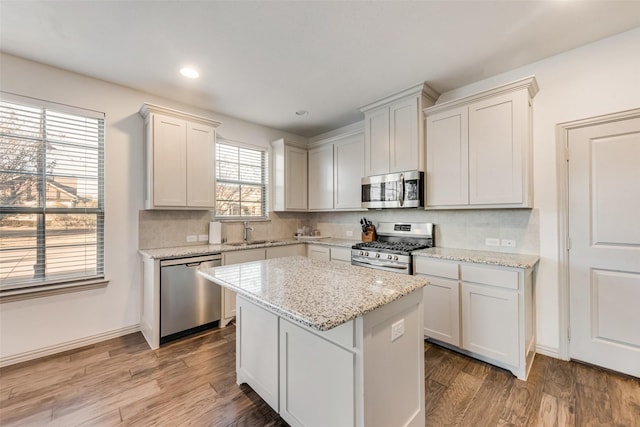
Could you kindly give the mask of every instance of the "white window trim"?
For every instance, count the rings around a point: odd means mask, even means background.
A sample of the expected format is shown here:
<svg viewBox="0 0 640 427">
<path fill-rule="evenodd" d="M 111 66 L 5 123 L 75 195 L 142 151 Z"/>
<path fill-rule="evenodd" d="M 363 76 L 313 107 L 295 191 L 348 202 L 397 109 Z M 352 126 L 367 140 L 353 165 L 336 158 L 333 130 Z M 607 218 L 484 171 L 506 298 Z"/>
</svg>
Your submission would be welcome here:
<svg viewBox="0 0 640 427">
<path fill-rule="evenodd" d="M 269 216 L 270 208 L 271 176 L 271 169 L 269 164 L 271 160 L 271 151 L 270 147 L 255 145 L 243 142 L 225 138 L 216 135 L 216 144 L 219 143 L 264 152 L 266 156 L 265 166 L 266 170 L 265 169 L 266 186 L 265 184 L 264 216 L 245 217 L 239 216 L 216 216 L 217 208 L 213 209 L 212 216 L 215 221 L 226 222 L 270 222 L 271 220 Z M 217 204 L 217 194 L 215 200 Z M 217 185 L 217 178 L 216 180 L 216 187 Z"/>
</svg>

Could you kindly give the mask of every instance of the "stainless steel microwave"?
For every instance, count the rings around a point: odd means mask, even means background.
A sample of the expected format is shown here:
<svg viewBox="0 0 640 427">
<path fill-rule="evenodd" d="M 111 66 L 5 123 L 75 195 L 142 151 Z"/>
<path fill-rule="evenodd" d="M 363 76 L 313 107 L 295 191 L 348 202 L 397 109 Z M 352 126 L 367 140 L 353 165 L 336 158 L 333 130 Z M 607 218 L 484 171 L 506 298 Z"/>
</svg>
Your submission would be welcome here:
<svg viewBox="0 0 640 427">
<path fill-rule="evenodd" d="M 423 207 L 424 179 L 424 173 L 417 171 L 406 172 L 366 177 L 361 179 L 361 207 L 377 209 L 384 208 L 412 208 Z"/>
</svg>

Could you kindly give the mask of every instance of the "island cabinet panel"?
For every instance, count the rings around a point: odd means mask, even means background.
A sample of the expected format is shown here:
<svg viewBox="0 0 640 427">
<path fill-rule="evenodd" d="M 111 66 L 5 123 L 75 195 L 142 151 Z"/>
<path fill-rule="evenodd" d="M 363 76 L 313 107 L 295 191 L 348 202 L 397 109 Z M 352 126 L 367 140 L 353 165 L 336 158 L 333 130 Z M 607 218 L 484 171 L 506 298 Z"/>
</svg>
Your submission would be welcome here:
<svg viewBox="0 0 640 427">
<path fill-rule="evenodd" d="M 279 323 L 278 316 L 247 302 L 241 298 L 237 298 L 237 325 L 236 348 L 237 359 L 236 366 L 237 379 L 238 383 L 247 383 L 277 412 L 279 408 L 278 347 Z"/>
<path fill-rule="evenodd" d="M 356 354 L 288 321 L 281 319 L 280 330 L 280 414 L 284 420 L 292 426 L 353 426 L 355 422 L 355 411 L 356 407 L 355 396 L 356 379 L 355 364 Z"/>
<path fill-rule="evenodd" d="M 266 248 L 266 259 L 270 259 L 275 258 L 291 256 L 306 256 L 306 248 L 305 244 L 301 243 L 299 244 L 270 247 Z"/>
</svg>

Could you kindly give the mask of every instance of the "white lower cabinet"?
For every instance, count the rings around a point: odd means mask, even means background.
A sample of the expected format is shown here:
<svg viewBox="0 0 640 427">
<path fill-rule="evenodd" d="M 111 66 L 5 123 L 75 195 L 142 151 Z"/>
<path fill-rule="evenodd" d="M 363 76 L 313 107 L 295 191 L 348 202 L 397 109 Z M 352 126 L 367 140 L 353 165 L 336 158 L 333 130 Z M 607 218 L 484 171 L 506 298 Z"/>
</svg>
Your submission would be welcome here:
<svg viewBox="0 0 640 427">
<path fill-rule="evenodd" d="M 319 245 L 307 244 L 307 257 L 313 259 L 321 260 L 326 261 L 331 261 L 330 250 L 330 246 Z"/>
<path fill-rule="evenodd" d="M 424 290 L 424 335 L 471 356 L 510 370 L 520 379 L 525 380 L 531 367 L 535 353 L 535 334 L 532 273 L 532 269 L 512 268 L 481 264 L 415 257 L 415 274 L 426 275 L 431 283 Z"/>
<path fill-rule="evenodd" d="M 284 420 L 292 426 L 349 426 L 354 424 L 356 403 L 355 398 L 355 353 L 339 346 L 290 322 L 281 319 L 280 327 L 280 414 Z M 309 384 L 314 386 L 310 394 Z"/>
<path fill-rule="evenodd" d="M 518 319 L 519 315 L 518 304 L 518 293 L 514 291 L 496 289 L 486 286 L 462 282 L 461 286 L 462 302 L 463 348 L 467 350 L 496 360 L 511 365 L 518 366 Z"/>
<path fill-rule="evenodd" d="M 297 324 L 264 307 L 238 296 L 238 312 L 236 350 L 237 384 L 247 383 L 292 427 L 325 427 L 329 426 L 352 427 L 424 426 L 424 349 L 422 335 L 422 292 L 419 290 L 327 331 L 320 331 Z M 392 340 L 392 328 L 400 322 L 404 325 L 404 334 Z"/>
<path fill-rule="evenodd" d="M 278 356 L 279 319 L 276 315 L 238 297 L 237 302 L 236 354 L 238 355 L 236 362 L 237 383 L 248 383 L 275 411 L 279 410 L 278 401 L 279 397 Z"/>
</svg>

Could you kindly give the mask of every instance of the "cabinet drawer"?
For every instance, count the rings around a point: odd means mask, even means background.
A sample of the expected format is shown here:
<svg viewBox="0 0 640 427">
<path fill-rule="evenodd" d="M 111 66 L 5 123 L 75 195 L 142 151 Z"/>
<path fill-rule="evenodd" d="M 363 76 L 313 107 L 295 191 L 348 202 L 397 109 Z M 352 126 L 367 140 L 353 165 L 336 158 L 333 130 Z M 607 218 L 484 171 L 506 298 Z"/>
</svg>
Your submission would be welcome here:
<svg viewBox="0 0 640 427">
<path fill-rule="evenodd" d="M 415 274 L 422 274 L 453 279 L 458 279 L 458 263 L 456 262 L 441 261 L 423 257 L 415 257 Z"/>
<path fill-rule="evenodd" d="M 461 279 L 466 282 L 470 282 L 494 286 L 517 290 L 519 286 L 519 272 L 512 270 L 505 270 L 487 267 L 482 267 L 473 265 L 461 264 Z"/>
</svg>

